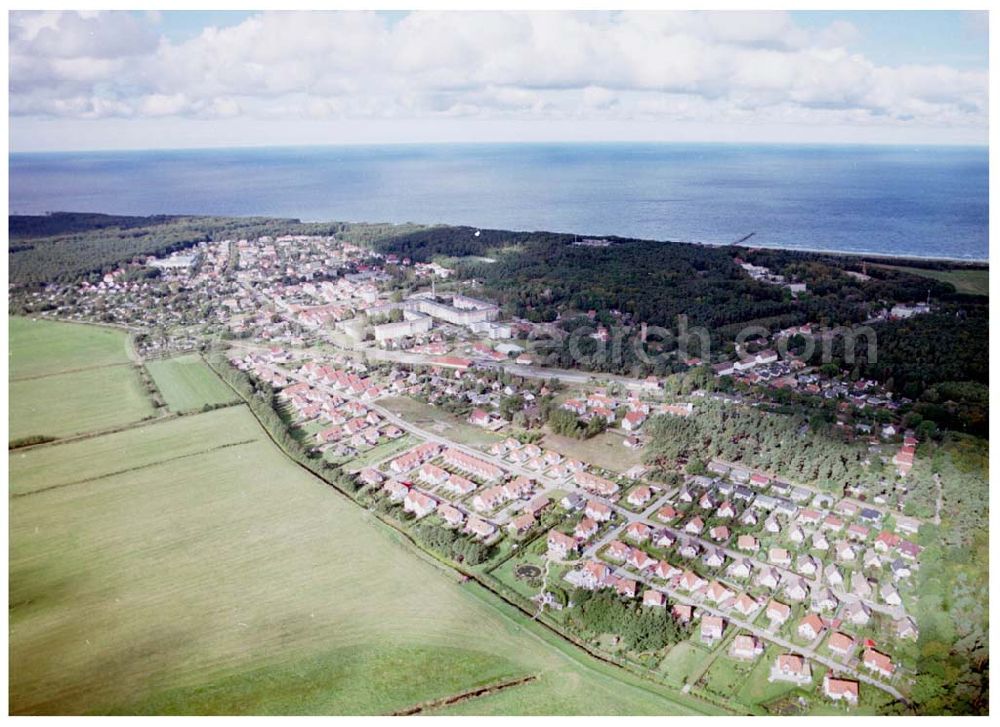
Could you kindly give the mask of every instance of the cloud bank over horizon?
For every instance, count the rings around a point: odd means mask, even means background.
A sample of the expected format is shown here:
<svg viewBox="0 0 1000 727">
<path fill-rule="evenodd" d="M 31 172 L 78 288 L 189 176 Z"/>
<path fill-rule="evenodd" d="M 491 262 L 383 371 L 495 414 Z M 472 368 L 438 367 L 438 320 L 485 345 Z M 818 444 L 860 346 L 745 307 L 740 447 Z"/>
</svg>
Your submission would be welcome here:
<svg viewBox="0 0 1000 727">
<path fill-rule="evenodd" d="M 879 65 L 852 47 L 860 31 L 843 19 L 806 27 L 786 12 L 705 12 L 509 13 L 414 12 L 397 19 L 373 12 L 261 12 L 227 27 L 206 26 L 190 38 L 172 39 L 163 32 L 161 14 L 124 12 L 15 12 L 10 15 L 10 113 L 13 150 L 151 145 L 242 145 L 247 144 L 574 139 L 877 141 L 905 140 L 952 143 L 985 143 L 988 129 L 988 70 L 939 63 Z"/>
</svg>

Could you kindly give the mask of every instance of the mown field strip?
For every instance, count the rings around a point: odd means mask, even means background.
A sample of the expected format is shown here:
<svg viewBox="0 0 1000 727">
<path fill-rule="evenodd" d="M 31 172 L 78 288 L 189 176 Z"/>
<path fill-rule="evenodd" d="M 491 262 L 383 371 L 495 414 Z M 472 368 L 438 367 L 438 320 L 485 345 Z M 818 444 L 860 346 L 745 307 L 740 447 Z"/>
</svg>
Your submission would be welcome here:
<svg viewBox="0 0 1000 727">
<path fill-rule="evenodd" d="M 27 492 L 15 493 L 10 496 L 13 498 L 28 497 L 61 488 L 84 484 L 110 477 L 119 476 L 144 469 L 203 455 L 215 451 L 255 443 L 257 439 L 249 439 L 243 441 L 223 444 L 190 453 L 167 458 L 132 467 L 74 481 L 44 487 Z"/>
<path fill-rule="evenodd" d="M 10 492 L 15 495 L 66 483 L 96 479 L 118 470 L 137 468 L 160 461 L 167 455 L 175 458 L 199 452 L 209 447 L 257 439 L 264 436 L 253 421 L 238 412 L 244 407 L 233 407 L 195 416 L 166 418 L 99 436 L 91 436 L 9 452 Z"/>
<path fill-rule="evenodd" d="M 171 410 L 177 412 L 199 410 L 205 406 L 216 406 L 230 403 L 238 399 L 237 395 L 207 366 L 199 355 L 187 355 L 146 362 L 146 368 Z"/>
</svg>

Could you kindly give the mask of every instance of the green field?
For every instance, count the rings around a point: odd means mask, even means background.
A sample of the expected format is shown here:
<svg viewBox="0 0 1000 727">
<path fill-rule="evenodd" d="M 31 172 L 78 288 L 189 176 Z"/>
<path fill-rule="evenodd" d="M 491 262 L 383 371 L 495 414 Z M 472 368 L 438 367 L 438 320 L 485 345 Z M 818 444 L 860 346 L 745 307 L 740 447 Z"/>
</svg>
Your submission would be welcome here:
<svg viewBox="0 0 1000 727">
<path fill-rule="evenodd" d="M 127 352 L 127 334 L 119 330 L 90 325 L 65 323 L 16 317 L 8 317 L 10 348 L 9 378 L 13 380 L 29 377 L 39 377 L 84 368 L 130 363 Z"/>
<path fill-rule="evenodd" d="M 62 437 L 129 424 L 153 415 L 155 411 L 134 367 L 126 366 L 107 366 L 25 380 L 14 380 L 9 383 L 9 436 L 11 440 L 33 435 Z M 11 346 L 15 351 L 20 343 L 14 340 Z"/>
<path fill-rule="evenodd" d="M 989 296 L 989 269 L 967 269 L 961 268 L 949 270 L 939 270 L 918 268 L 905 266 L 885 265 L 876 265 L 882 268 L 901 271 L 915 275 L 953 284 L 957 292 L 985 296 Z"/>
<path fill-rule="evenodd" d="M 54 437 L 62 437 L 125 425 L 151 416 L 156 412 L 127 353 L 127 335 L 121 331 L 93 326 L 16 318 L 9 318 L 10 371 L 9 392 L 9 438 L 13 440 L 35 435 Z"/>
<path fill-rule="evenodd" d="M 236 401 L 238 397 L 204 362 L 199 355 L 186 355 L 178 357 L 147 362 L 146 367 L 164 398 L 169 409 L 176 412 L 184 412 L 198 410 L 207 405 L 211 406 L 225 404 Z"/>
<path fill-rule="evenodd" d="M 709 708 L 595 661 L 500 603 L 477 586 L 464 586 L 418 555 L 399 536 L 285 458 L 269 442 L 243 406 L 162 422 L 89 440 L 34 449 L 12 456 L 10 516 L 10 701 L 12 713 L 387 713 L 505 679 L 538 674 L 539 681 L 454 707 L 472 711 L 682 713 Z"/>
</svg>

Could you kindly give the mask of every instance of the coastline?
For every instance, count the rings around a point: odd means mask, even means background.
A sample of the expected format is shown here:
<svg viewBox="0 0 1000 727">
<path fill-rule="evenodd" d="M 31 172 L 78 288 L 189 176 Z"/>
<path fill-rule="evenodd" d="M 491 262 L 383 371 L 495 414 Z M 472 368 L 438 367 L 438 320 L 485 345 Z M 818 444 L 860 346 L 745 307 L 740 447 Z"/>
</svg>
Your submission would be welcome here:
<svg viewBox="0 0 1000 727">
<path fill-rule="evenodd" d="M 583 238 L 608 239 L 614 244 L 627 244 L 631 242 L 692 245 L 716 248 L 729 247 L 747 250 L 758 249 L 817 255 L 886 261 L 923 263 L 934 262 L 976 269 L 989 268 L 989 258 L 973 258 L 912 254 L 905 255 L 872 251 L 847 251 L 816 247 L 791 247 L 774 244 L 753 245 L 705 241 L 620 237 L 613 234 L 588 233 L 547 229 L 537 230 L 479 227 L 474 224 L 412 221 L 402 222 L 391 222 L 380 220 L 311 219 L 302 217 L 287 217 L 302 224 L 330 224 L 387 225 L 398 226 L 413 224 L 428 228 L 442 227 L 492 230 L 515 234 L 532 234 L 537 233 L 572 236 Z M 40 214 L 20 214 L 12 210 L 8 216 L 8 223 L 11 217 L 45 217 L 55 214 L 87 214 L 138 217 L 142 215 L 108 211 L 59 210 Z M 233 215 L 222 213 L 205 214 L 199 213 L 195 214 L 180 212 L 157 212 L 149 214 L 179 217 L 228 217 L 246 219 L 272 216 L 265 213 L 254 215 Z"/>
</svg>

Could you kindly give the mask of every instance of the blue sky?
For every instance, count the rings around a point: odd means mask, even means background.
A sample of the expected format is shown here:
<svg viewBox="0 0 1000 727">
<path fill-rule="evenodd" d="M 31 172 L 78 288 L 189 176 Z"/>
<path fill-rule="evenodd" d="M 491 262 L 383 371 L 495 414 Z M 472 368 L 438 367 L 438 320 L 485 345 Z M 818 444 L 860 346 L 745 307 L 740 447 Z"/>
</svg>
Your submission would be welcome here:
<svg viewBox="0 0 1000 727">
<path fill-rule="evenodd" d="M 986 13 L 951 11 L 814 11 L 810 12 L 793 12 L 792 16 L 804 26 L 819 27 L 833 20 L 841 20 L 852 24 L 858 31 L 858 37 L 851 47 L 877 63 L 890 65 L 939 63 L 956 67 L 985 70 L 988 66 L 988 25 Z"/>
<path fill-rule="evenodd" d="M 10 15 L 10 109 L 12 149 L 25 150 L 336 143 L 604 140 L 897 143 L 986 143 L 988 123 L 988 32 L 985 12 L 932 11 L 607 13 L 266 13 L 231 11 L 166 12 L 15 12 Z"/>
</svg>

